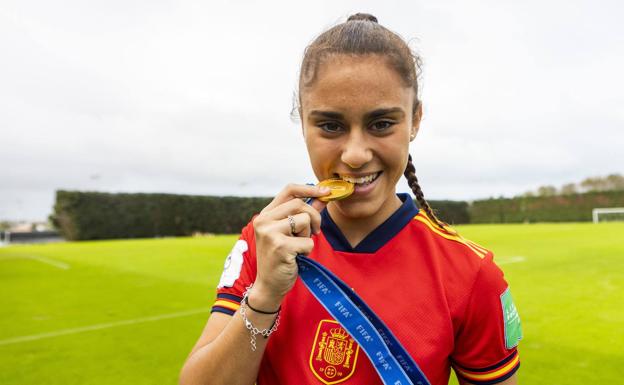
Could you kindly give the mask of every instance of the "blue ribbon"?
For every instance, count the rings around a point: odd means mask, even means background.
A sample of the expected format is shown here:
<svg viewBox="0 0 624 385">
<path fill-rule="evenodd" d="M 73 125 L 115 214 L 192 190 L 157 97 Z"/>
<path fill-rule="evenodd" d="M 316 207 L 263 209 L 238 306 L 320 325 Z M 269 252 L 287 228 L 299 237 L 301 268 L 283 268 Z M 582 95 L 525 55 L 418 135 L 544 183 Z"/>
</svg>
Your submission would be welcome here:
<svg viewBox="0 0 624 385">
<path fill-rule="evenodd" d="M 302 255 L 298 255 L 297 260 L 300 278 L 313 295 L 358 343 L 373 364 L 384 384 L 389 385 L 431 385 L 416 363 L 384 323 L 353 290 L 330 271 L 319 263 Z"/>
</svg>

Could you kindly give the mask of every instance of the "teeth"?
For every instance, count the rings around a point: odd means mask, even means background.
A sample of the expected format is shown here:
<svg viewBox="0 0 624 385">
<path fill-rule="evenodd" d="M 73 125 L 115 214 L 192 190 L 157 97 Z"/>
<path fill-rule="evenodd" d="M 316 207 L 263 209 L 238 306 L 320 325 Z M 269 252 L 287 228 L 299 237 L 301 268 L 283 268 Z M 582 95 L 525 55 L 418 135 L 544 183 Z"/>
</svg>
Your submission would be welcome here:
<svg viewBox="0 0 624 385">
<path fill-rule="evenodd" d="M 356 178 L 349 176 L 341 176 L 342 179 L 348 182 L 356 184 L 362 184 L 369 183 L 376 179 L 376 177 L 380 174 L 378 173 L 373 173 L 375 174 L 371 174 L 364 177 Z"/>
</svg>

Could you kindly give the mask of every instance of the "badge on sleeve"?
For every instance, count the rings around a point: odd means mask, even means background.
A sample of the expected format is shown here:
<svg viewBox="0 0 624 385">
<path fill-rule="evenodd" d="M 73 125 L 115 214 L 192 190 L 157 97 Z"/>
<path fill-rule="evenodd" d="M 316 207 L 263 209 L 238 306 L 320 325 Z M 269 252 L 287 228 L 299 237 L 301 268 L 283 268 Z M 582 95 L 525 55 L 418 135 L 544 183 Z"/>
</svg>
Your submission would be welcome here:
<svg viewBox="0 0 624 385">
<path fill-rule="evenodd" d="M 513 301 L 509 287 L 500 295 L 504 319 L 505 343 L 506 349 L 511 349 L 519 344 L 518 343 L 522 338 L 522 334 L 520 318 L 516 307 Z"/>
<path fill-rule="evenodd" d="M 243 253 L 248 250 L 248 245 L 246 241 L 242 240 L 238 240 L 230 253 L 227 257 L 224 264 L 224 269 L 217 288 L 232 287 L 235 281 L 239 278 L 243 262 Z"/>
</svg>

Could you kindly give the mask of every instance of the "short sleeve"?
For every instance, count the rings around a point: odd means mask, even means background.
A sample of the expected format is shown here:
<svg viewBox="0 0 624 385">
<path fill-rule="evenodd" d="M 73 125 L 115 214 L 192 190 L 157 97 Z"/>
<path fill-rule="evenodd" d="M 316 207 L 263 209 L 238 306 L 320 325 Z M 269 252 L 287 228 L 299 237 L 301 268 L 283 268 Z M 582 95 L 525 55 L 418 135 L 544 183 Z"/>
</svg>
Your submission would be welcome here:
<svg viewBox="0 0 624 385">
<path fill-rule="evenodd" d="M 486 385 L 499 383 L 512 376 L 519 367 L 520 362 L 517 349 L 517 345 L 522 336 L 519 316 L 511 296 L 511 292 L 502 272 L 495 264 L 491 252 L 482 261 L 468 300 L 462 321 L 455 333 L 455 347 L 451 357 L 453 368 L 459 377 L 472 384 Z"/>
<path fill-rule="evenodd" d="M 254 282 L 256 274 L 255 242 L 254 229 L 251 221 L 242 231 L 241 235 L 234 245 L 231 251 L 225 259 L 224 268 L 217 287 L 217 293 L 215 301 L 210 312 L 221 312 L 232 316 L 240 306 L 243 295 L 247 288 Z"/>
</svg>

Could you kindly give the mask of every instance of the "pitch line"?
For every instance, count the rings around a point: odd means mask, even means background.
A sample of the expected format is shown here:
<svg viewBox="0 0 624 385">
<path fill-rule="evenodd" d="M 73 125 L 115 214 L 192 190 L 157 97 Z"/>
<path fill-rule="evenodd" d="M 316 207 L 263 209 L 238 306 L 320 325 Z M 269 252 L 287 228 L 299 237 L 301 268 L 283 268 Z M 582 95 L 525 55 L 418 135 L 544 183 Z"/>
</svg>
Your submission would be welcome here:
<svg viewBox="0 0 624 385">
<path fill-rule="evenodd" d="M 28 259 L 36 261 L 53 266 L 54 267 L 65 270 L 69 269 L 71 266 L 67 263 L 57 260 L 46 257 L 39 256 L 33 255 L 11 255 L 7 256 L 0 256 L 0 260 L 21 259 Z"/>
<path fill-rule="evenodd" d="M 99 324 L 75 328 L 63 329 L 51 332 L 10 338 L 8 339 L 0 340 L 0 346 L 5 345 L 34 341 L 49 338 L 60 336 L 80 333 L 90 331 L 106 329 L 111 328 L 128 325 L 132 325 L 141 323 L 158 321 L 168 319 L 184 317 L 208 312 L 210 308 L 202 308 L 192 310 L 146 317 Z"/>
<path fill-rule="evenodd" d="M 527 259 L 523 256 L 510 256 L 508 257 L 503 257 L 499 259 L 495 259 L 496 264 L 499 265 L 511 264 L 512 263 L 524 262 Z"/>
<path fill-rule="evenodd" d="M 70 265 L 64 262 L 63 262 L 49 258 L 40 256 L 29 255 L 27 256 L 23 256 L 23 258 L 31 259 L 36 261 L 56 267 L 62 269 L 66 270 L 70 268 Z"/>
</svg>

